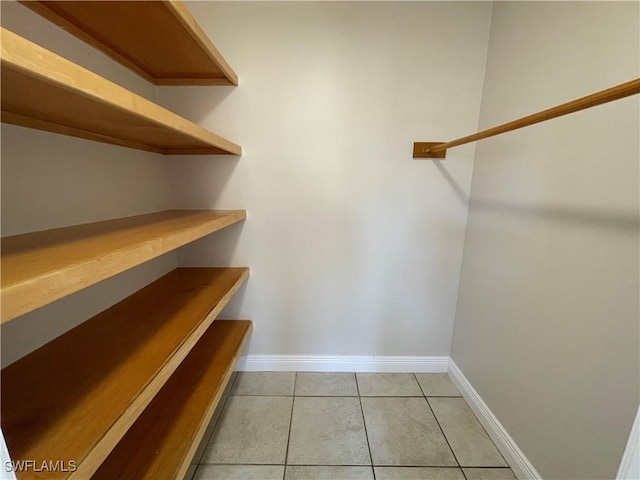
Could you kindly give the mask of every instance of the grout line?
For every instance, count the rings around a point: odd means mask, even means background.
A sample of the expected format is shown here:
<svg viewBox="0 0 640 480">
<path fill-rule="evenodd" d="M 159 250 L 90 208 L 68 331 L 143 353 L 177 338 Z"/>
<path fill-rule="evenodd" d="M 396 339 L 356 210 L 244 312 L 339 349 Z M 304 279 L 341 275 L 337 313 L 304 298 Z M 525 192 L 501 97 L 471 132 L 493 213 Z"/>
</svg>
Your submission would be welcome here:
<svg viewBox="0 0 640 480">
<path fill-rule="evenodd" d="M 362 398 L 414 398 L 425 398 L 425 394 L 419 395 L 399 395 L 392 394 L 388 395 L 362 395 Z"/>
<path fill-rule="evenodd" d="M 505 470 L 509 470 L 509 467 L 474 466 L 466 466 L 464 467 L 448 465 L 442 465 L 426 464 L 422 465 L 400 464 L 379 464 L 375 467 L 394 468 L 428 468 L 451 469 L 459 470 L 464 468 L 469 469 Z M 291 464 L 286 466 L 296 467 L 361 467 L 363 468 L 372 467 L 372 465 L 364 464 L 343 464 L 324 463 L 320 464 Z M 211 466 L 285 466 L 284 464 L 280 463 L 248 463 L 201 463 L 196 465 Z"/>
<path fill-rule="evenodd" d="M 427 395 L 423 394 L 419 395 L 401 395 L 397 394 L 381 395 L 362 395 L 352 394 L 348 395 L 344 394 L 318 394 L 314 395 L 310 394 L 301 394 L 297 395 L 287 394 L 272 394 L 256 393 L 254 394 L 230 394 L 227 396 L 242 397 L 251 397 L 255 396 L 262 397 L 299 397 L 322 398 L 356 398 L 359 396 L 363 398 L 425 398 L 464 398 L 460 396 L 438 395 Z"/>
<path fill-rule="evenodd" d="M 430 464 L 426 465 L 411 465 L 399 464 L 401 465 L 395 464 L 381 464 L 375 466 L 379 467 L 388 468 L 409 468 L 414 469 L 421 468 L 434 469 L 432 468 L 443 469 L 450 469 L 461 470 L 462 467 L 457 466 L 445 465 L 434 465 Z M 467 466 L 463 468 L 468 468 Z"/>
<path fill-rule="evenodd" d="M 511 469 L 510 467 L 498 466 L 489 466 L 483 465 L 485 466 L 465 466 L 460 468 L 475 469 L 495 469 L 499 470 L 501 469 L 506 470 Z"/>
<path fill-rule="evenodd" d="M 404 464 L 400 465 L 396 464 L 380 464 L 374 466 L 389 468 L 429 468 L 452 469 L 472 468 L 475 469 L 501 469 L 506 470 L 510 467 L 492 467 L 488 466 L 472 467 L 463 467 L 447 465 L 410 465 Z M 324 463 L 322 464 L 296 464 L 286 465 L 286 466 L 297 467 L 363 467 L 361 468 L 373 467 L 373 465 L 363 464 L 340 464 Z M 202 463 L 197 465 L 210 466 L 216 465 L 225 466 L 285 466 L 284 464 L 280 463 L 215 463 Z"/>
<path fill-rule="evenodd" d="M 365 468 L 372 467 L 372 465 L 366 464 L 343 464 L 325 463 L 320 464 L 292 464 L 287 466 L 294 467 L 345 467 L 354 468 L 352 467 Z"/>
<path fill-rule="evenodd" d="M 502 466 L 494 467 L 490 466 L 480 467 L 469 467 L 472 468 L 511 468 L 511 466 L 492 438 L 487 430 L 471 408 L 467 400 L 462 397 L 466 406 L 470 411 L 473 416 L 484 432 L 488 439 L 500 456 L 506 465 L 506 467 Z"/>
<path fill-rule="evenodd" d="M 464 397 L 460 396 L 461 397 L 445 397 L 448 398 L 462 398 L 464 404 L 469 410 L 473 417 L 484 432 L 488 439 L 500 456 L 506 465 L 507 466 L 481 466 L 477 467 L 471 466 L 465 468 L 511 468 L 511 466 L 495 443 L 489 434 L 487 430 L 471 408 L 468 402 Z"/>
<path fill-rule="evenodd" d="M 295 395 L 292 395 L 291 396 L 291 410 L 290 421 L 287 439 L 287 445 L 286 449 L 284 465 L 283 474 L 283 480 L 286 473 L 286 468 L 288 460 L 291 432 L 293 415 L 295 404 Z M 295 372 L 294 381 L 294 394 L 295 394 L 295 388 L 297 381 L 297 376 L 298 372 Z"/>
<path fill-rule="evenodd" d="M 426 400 L 427 398 L 427 403 L 429 403 L 429 407 L 432 408 L 429 402 L 429 398 L 439 398 L 458 399 L 462 399 L 464 404 L 470 411 L 476 421 L 485 433 L 487 437 L 498 453 L 504 462 L 508 466 L 483 466 L 479 467 L 467 466 L 464 468 L 507 468 L 511 469 L 511 466 L 493 440 L 482 423 L 478 418 L 475 413 L 471 408 L 467 400 L 461 395 L 453 396 L 448 395 L 446 396 L 435 396 L 437 395 L 427 396 L 425 395 Z M 437 422 L 440 425 L 435 414 L 436 413 L 431 409 Z M 447 438 L 447 443 L 449 443 L 448 440 Z M 420 386 L 421 390 L 423 388 Z M 417 381 L 417 376 L 416 379 Z M 442 426 L 441 429 L 442 431 Z M 443 433 L 444 435 L 444 430 Z M 445 437 L 446 439 L 446 434 Z M 454 455 L 455 457 L 455 452 Z M 457 456 L 456 459 L 457 461 Z M 464 476 L 464 471 L 463 474 Z M 466 480 L 466 475 L 465 478 Z M 424 394 L 424 390 L 423 393 Z M 453 449 L 452 450 L 453 453 Z"/>
<path fill-rule="evenodd" d="M 295 395 L 296 398 L 358 398 L 358 395 Z"/>
<path fill-rule="evenodd" d="M 239 394 L 233 394 L 228 396 L 241 397 L 283 397 L 292 398 L 295 396 L 291 394 L 243 394 L 237 395 Z"/>
<path fill-rule="evenodd" d="M 423 394 L 423 397 L 437 424 L 453 456 L 461 471 L 462 471 L 462 466 L 458 460 L 456 455 L 447 438 L 444 431 L 441 426 L 434 412 L 429 403 L 428 399 L 424 393 L 422 386 L 418 383 L 419 387 Z M 414 372 L 414 377 L 417 383 L 417 378 Z M 464 471 L 463 474 L 464 477 Z M 466 475 L 465 478 L 466 480 Z"/>
<path fill-rule="evenodd" d="M 373 476 L 373 480 L 376 480 L 376 476 L 371 450 L 366 423 L 362 403 L 362 398 L 360 395 L 358 380 L 355 371 L 353 374 L 356 383 L 356 387 L 358 395 L 358 401 L 360 405 L 363 424 L 365 432 L 365 438 L 367 443 L 367 447 L 369 452 L 371 467 L 372 474 Z"/>
<path fill-rule="evenodd" d="M 425 393 L 425 397 L 428 398 L 464 398 L 460 395 L 426 395 Z"/>
<path fill-rule="evenodd" d="M 248 463 L 244 462 L 246 463 L 203 463 L 199 465 L 214 466 L 284 466 L 284 464 L 280 463 Z"/>
<path fill-rule="evenodd" d="M 303 394 L 301 395 L 294 395 L 297 397 L 302 398 L 300 397 L 315 398 L 357 398 L 358 396 L 357 394 L 349 395 L 313 395 Z"/>
</svg>

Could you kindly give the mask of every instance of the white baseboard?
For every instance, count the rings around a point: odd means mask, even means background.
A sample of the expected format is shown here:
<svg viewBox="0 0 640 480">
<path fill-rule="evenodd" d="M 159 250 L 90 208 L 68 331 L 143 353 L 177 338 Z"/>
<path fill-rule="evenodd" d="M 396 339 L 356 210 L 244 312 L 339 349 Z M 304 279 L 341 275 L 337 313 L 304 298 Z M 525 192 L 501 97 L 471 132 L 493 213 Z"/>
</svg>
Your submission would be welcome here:
<svg viewBox="0 0 640 480">
<path fill-rule="evenodd" d="M 542 478 L 503 426 L 489 408 L 467 379 L 453 360 L 450 360 L 449 368 L 448 372 L 451 379 L 463 396 L 509 465 L 516 476 L 520 480 L 537 480 Z"/>
<path fill-rule="evenodd" d="M 640 407 L 637 413 L 635 419 L 623 457 L 616 478 L 618 480 L 636 480 L 640 479 Z"/>
<path fill-rule="evenodd" d="M 401 373 L 407 372 L 422 373 L 443 373 L 447 371 L 449 360 L 449 356 L 429 357 L 379 356 L 310 356 L 288 355 L 250 355 L 239 359 L 236 367 L 237 371 L 303 371 L 326 372 L 368 372 Z"/>
</svg>

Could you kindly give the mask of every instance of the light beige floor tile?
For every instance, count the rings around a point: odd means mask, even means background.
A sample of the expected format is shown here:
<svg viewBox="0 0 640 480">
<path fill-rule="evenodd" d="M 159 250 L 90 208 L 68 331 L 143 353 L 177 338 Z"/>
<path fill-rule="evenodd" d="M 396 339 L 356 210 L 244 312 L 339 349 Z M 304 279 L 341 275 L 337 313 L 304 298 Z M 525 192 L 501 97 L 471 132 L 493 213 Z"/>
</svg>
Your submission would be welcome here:
<svg viewBox="0 0 640 480">
<path fill-rule="evenodd" d="M 361 398 L 369 442 L 374 465 L 425 466 L 457 466 L 457 462 L 447 444 L 427 403 L 424 398 Z"/>
<path fill-rule="evenodd" d="M 413 374 L 397 373 L 356 373 L 360 396 L 390 396 L 394 397 L 415 396 L 423 396 L 422 392 Z"/>
<path fill-rule="evenodd" d="M 284 472 L 284 466 L 262 465 L 201 465 L 196 472 L 194 480 L 282 480 Z"/>
<path fill-rule="evenodd" d="M 235 381 L 231 389 L 231 395 L 293 395 L 295 380 L 295 372 L 239 372 Z"/>
<path fill-rule="evenodd" d="M 375 467 L 376 480 L 466 480 L 460 468 L 421 467 Z"/>
<path fill-rule="evenodd" d="M 354 373 L 334 373 L 312 372 L 298 372 L 296 380 L 295 395 L 302 396 L 358 396 L 358 392 Z"/>
<path fill-rule="evenodd" d="M 463 398 L 437 398 L 433 397 L 428 400 L 443 431 L 461 466 L 478 467 L 501 467 L 507 465 L 495 446 Z"/>
<path fill-rule="evenodd" d="M 295 397 L 292 420 L 287 463 L 291 465 L 371 465 L 359 399 L 354 397 Z"/>
<path fill-rule="evenodd" d="M 284 464 L 286 452 L 287 442 L 293 397 L 230 396 L 209 444 L 203 453 L 202 463 L 263 464 Z"/>
<path fill-rule="evenodd" d="M 463 470 L 467 480 L 517 480 L 511 469 L 507 468 L 464 468 Z"/>
<path fill-rule="evenodd" d="M 372 467 L 342 466 L 286 466 L 285 480 L 374 480 Z"/>
<path fill-rule="evenodd" d="M 417 373 L 416 377 L 425 396 L 460 396 L 459 392 L 446 373 Z"/>
</svg>

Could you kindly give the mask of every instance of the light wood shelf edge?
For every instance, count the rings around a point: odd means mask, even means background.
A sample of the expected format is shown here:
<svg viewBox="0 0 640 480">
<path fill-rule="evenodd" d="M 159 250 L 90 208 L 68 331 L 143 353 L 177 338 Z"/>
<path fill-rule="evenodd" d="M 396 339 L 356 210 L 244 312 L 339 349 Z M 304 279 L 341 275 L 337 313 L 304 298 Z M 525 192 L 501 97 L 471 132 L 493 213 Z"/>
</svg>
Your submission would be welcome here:
<svg viewBox="0 0 640 480">
<path fill-rule="evenodd" d="M 16 441 L 25 446 L 13 455 L 33 455 L 37 460 L 39 452 L 47 458 L 64 459 L 68 452 L 76 452 L 77 470 L 73 472 L 45 472 L 43 476 L 32 472 L 21 472 L 20 479 L 64 478 L 85 479 L 91 476 L 122 438 L 180 365 L 249 275 L 249 268 L 225 269 L 177 269 L 73 330 L 46 345 L 26 358 L 3 369 L 3 384 L 8 386 L 3 391 L 3 429 L 11 453 Z M 134 335 L 136 352 L 151 352 L 146 348 L 152 342 L 160 342 L 169 346 L 155 347 L 154 360 L 147 356 L 135 357 L 138 363 L 122 371 L 122 361 L 131 362 L 130 358 L 124 356 L 129 347 L 120 347 L 115 364 L 111 359 L 102 360 L 103 355 L 92 356 L 113 369 L 95 385 L 90 377 L 83 379 L 73 395 L 79 405 L 70 405 L 65 402 L 66 396 L 56 396 L 52 406 L 43 409 L 42 404 L 51 400 L 34 398 L 31 390 L 42 386 L 38 379 L 56 382 L 56 388 L 65 388 L 65 381 L 73 382 L 78 373 L 99 367 L 92 363 L 72 365 L 74 376 L 66 375 L 59 357 L 75 362 L 67 347 L 70 342 L 77 346 L 80 336 L 89 342 L 83 348 L 113 349 L 113 343 L 123 342 L 117 335 L 110 335 L 109 346 L 97 347 L 104 337 L 96 333 L 122 328 L 151 301 L 154 309 L 163 313 L 144 323 L 145 330 L 154 325 L 161 329 L 150 338 L 142 337 L 139 329 Z M 119 381 L 131 381 L 125 372 L 135 368 L 138 372 L 138 365 L 143 367 L 132 387 L 126 391 L 137 392 L 133 397 L 121 396 L 106 418 L 101 405 L 112 398 L 111 394 Z M 34 422 L 30 419 L 34 408 L 39 412 L 56 413 L 53 417 L 46 415 L 37 422 L 55 422 L 50 426 L 28 426 L 26 434 L 22 425 Z M 79 422 L 90 422 L 83 427 L 92 430 L 91 441 L 77 439 L 72 432 Z M 182 290 L 167 312 L 167 295 L 175 287 Z M 178 328 L 165 329 L 157 320 L 170 323 Z M 14 435 L 29 435 L 35 442 L 14 437 Z M 24 395 L 31 395 L 30 402 L 23 406 Z M 13 406 L 22 412 L 10 411 L 4 410 Z M 168 357 L 160 356 L 161 351 L 171 352 Z M 179 331 L 183 333 L 178 338 L 171 334 Z M 52 367 L 58 370 L 52 377 L 50 371 Z M 196 304 L 181 304 L 185 299 Z M 76 446 L 69 445 L 70 441 L 79 442 Z M 75 412 L 70 417 L 67 408 Z M 98 424 L 105 425 L 96 430 Z M 55 449 L 61 449 L 56 456 Z"/>
<path fill-rule="evenodd" d="M 169 0 L 164 2 L 177 19 L 185 28 L 191 36 L 202 48 L 223 73 L 228 81 L 224 83 L 216 83 L 220 85 L 229 85 L 238 86 L 238 79 L 237 75 L 198 24 L 184 4 L 178 0 Z M 162 85 L 183 85 L 182 80 L 164 79 L 157 79 L 155 84 Z M 200 79 L 188 79 L 190 85 L 195 80 L 196 84 Z"/>
<path fill-rule="evenodd" d="M 132 401 L 126 413 L 119 418 L 79 466 L 77 470 L 69 476 L 69 480 L 84 480 L 92 476 L 129 429 L 176 370 L 188 354 L 210 326 L 218 315 L 249 276 L 249 272 L 247 268 L 242 276 L 215 306 L 194 331 L 182 344 L 179 349 L 166 363 L 162 369 L 149 383 L 143 392 Z"/>
<path fill-rule="evenodd" d="M 211 399 L 211 402 L 203 414 L 199 426 L 192 439 L 191 445 L 185 453 L 183 458 L 178 467 L 177 471 L 176 478 L 184 478 L 189 468 L 199 446 L 213 417 L 216 409 L 219 405 L 225 390 L 233 373 L 240 353 L 243 349 L 253 328 L 251 324 L 239 345 L 236 353 L 224 374 L 223 378 L 215 394 Z"/>
<path fill-rule="evenodd" d="M 184 478 L 189 466 L 228 384 L 238 358 L 252 330 L 252 322 L 245 320 L 216 320 L 164 388 L 157 396 L 96 473 L 93 479 L 130 478 L 146 479 L 171 478 Z M 226 340 L 219 338 L 230 332 L 235 337 L 240 330 L 244 331 L 237 344 L 232 345 L 233 350 L 229 359 L 217 359 L 218 352 L 227 349 Z M 140 438 L 150 438 L 149 444 L 141 445 Z M 215 362 L 225 360 L 224 371 Z"/>
<path fill-rule="evenodd" d="M 162 4 L 173 16 L 178 24 L 184 29 L 184 33 L 193 39 L 202 51 L 220 71 L 224 78 L 179 76 L 171 77 L 161 77 L 142 67 L 139 59 L 130 57 L 130 53 L 116 50 L 106 42 L 92 35 L 79 25 L 49 7 L 46 2 L 27 0 L 19 0 L 20 3 L 88 44 L 93 46 L 153 84 L 160 85 L 205 85 L 238 86 L 238 78 L 236 74 L 219 51 L 204 32 L 183 3 L 175 0 L 156 1 L 152 3 Z"/>
<path fill-rule="evenodd" d="M 2 307 L 2 324 L 10 320 L 182 246 L 245 219 L 247 214 L 244 210 L 200 211 L 187 211 L 168 211 L 20 235 L 2 239 L 2 286 L 0 292 Z"/>
<path fill-rule="evenodd" d="M 242 155 L 241 147 L 206 129 L 177 115 L 162 107 L 128 90 L 25 39 L 2 27 L 0 28 L 1 41 L 2 68 L 12 70 L 22 75 L 34 78 L 56 87 L 72 92 L 79 97 L 87 98 L 111 109 L 121 111 L 131 116 L 153 124 L 189 139 L 205 143 L 210 146 L 209 151 L 205 148 L 196 150 L 202 154 L 223 152 L 234 155 Z M 60 128 L 74 129 L 78 137 L 84 129 L 72 125 L 61 125 Z M 16 124 L 33 128 L 46 128 L 46 122 L 39 125 L 34 121 L 30 126 L 20 122 Z M 173 149 L 152 146 L 167 154 L 171 154 Z M 16 112 L 10 112 L 16 115 L 12 120 L 17 123 L 23 116 Z M 98 136 L 102 132 L 91 132 L 95 137 L 88 139 L 101 141 Z M 134 143 L 129 139 L 124 141 Z"/>
<path fill-rule="evenodd" d="M 141 150 L 164 155 L 167 151 L 152 145 L 136 142 L 107 135 L 47 121 L 6 111 L 2 111 L 2 123 L 10 124 L 23 127 L 55 133 L 67 136 L 71 136 L 84 139 Z"/>
</svg>

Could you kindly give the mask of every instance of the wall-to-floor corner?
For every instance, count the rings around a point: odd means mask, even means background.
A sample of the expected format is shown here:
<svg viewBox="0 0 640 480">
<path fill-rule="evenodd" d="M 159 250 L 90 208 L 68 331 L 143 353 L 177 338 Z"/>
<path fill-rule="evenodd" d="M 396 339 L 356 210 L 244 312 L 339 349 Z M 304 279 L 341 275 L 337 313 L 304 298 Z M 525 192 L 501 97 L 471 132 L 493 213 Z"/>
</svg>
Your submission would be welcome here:
<svg viewBox="0 0 640 480">
<path fill-rule="evenodd" d="M 640 115 L 638 95 L 477 143 L 451 358 L 541 476 L 546 479 L 590 479 L 615 478 L 640 401 L 639 248 L 638 222 Z M 480 124 L 484 129 L 639 77 L 639 4 L 635 2 L 497 2 L 494 6 Z"/>
<path fill-rule="evenodd" d="M 518 479 L 523 480 L 537 480 L 542 478 L 533 465 L 486 403 L 478 393 L 453 360 L 450 360 L 447 371 L 449 376 L 469 405 L 472 410 L 507 462 Z"/>
</svg>

